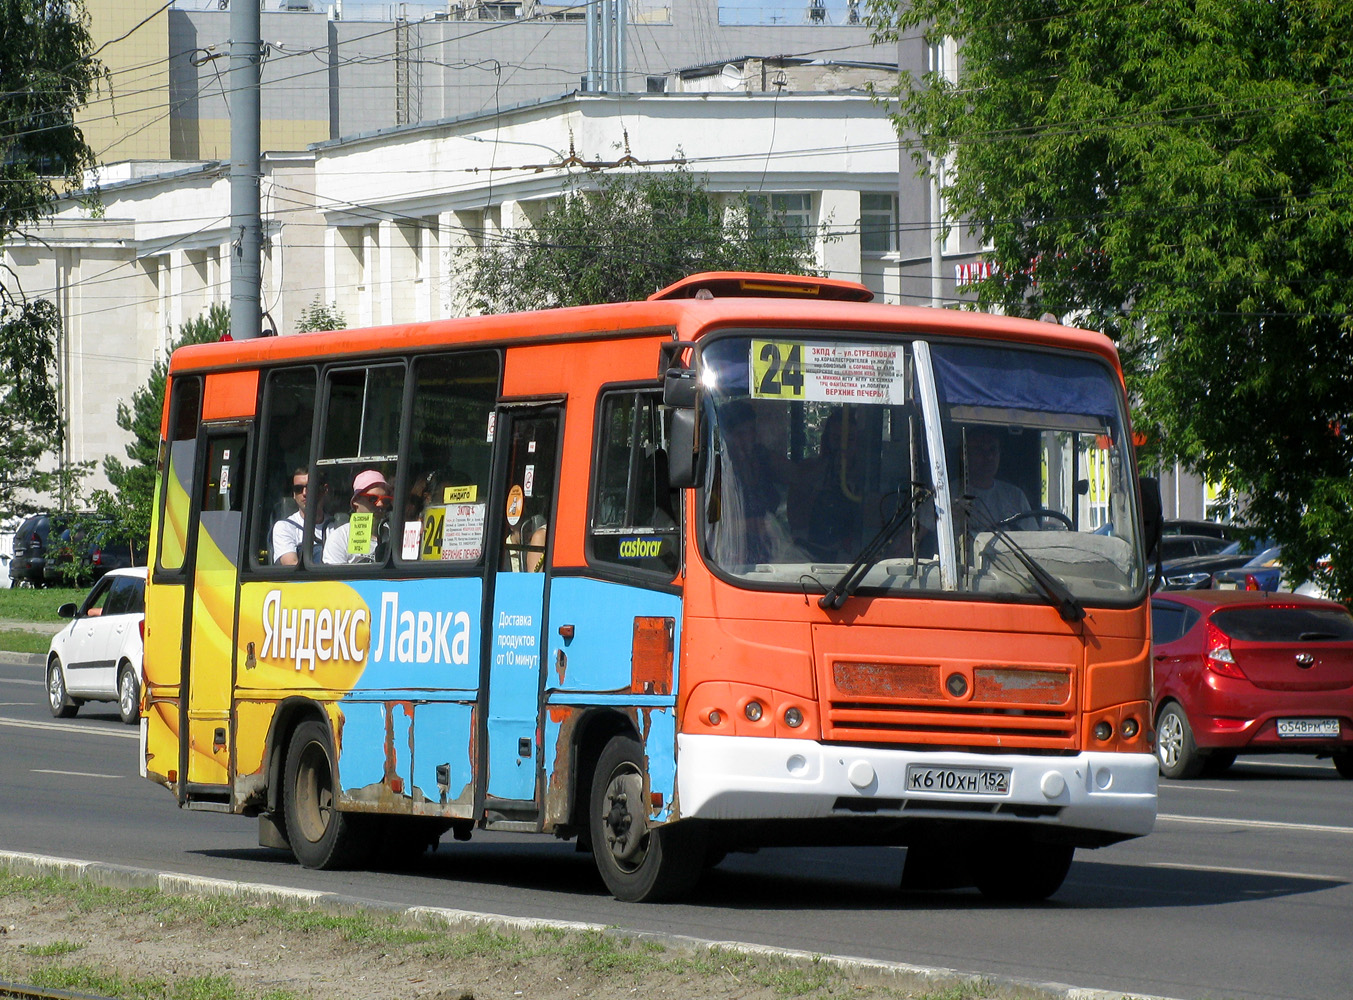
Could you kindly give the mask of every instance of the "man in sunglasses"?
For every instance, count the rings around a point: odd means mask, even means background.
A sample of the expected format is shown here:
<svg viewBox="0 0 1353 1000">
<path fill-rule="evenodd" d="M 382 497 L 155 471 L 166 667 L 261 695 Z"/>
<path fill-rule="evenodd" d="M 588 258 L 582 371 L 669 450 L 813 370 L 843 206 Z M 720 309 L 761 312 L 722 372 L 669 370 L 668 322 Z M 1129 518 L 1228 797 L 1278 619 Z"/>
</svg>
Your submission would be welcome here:
<svg viewBox="0 0 1353 1000">
<path fill-rule="evenodd" d="M 305 467 L 295 469 L 291 477 L 291 490 L 297 509 L 274 523 L 271 536 L 271 551 L 274 564 L 282 566 L 294 566 L 298 564 L 304 535 L 304 523 L 308 498 L 309 472 Z M 324 509 L 327 490 L 322 489 L 317 498 L 312 543 L 312 559 L 319 560 L 329 524 Z"/>
<path fill-rule="evenodd" d="M 387 518 L 393 499 L 393 491 L 380 471 L 368 470 L 358 474 L 354 480 L 349 521 L 328 532 L 323 545 L 323 563 L 328 564 L 374 562 L 383 556 L 383 546 L 387 543 L 388 529 Z"/>
</svg>

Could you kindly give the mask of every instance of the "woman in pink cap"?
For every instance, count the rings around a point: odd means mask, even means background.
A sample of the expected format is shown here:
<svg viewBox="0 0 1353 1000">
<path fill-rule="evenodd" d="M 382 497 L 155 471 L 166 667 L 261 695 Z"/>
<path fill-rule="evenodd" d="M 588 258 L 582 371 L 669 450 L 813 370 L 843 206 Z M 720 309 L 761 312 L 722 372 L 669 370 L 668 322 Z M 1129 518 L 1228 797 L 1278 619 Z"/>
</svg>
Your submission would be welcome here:
<svg viewBox="0 0 1353 1000">
<path fill-rule="evenodd" d="M 351 503 L 352 519 L 327 533 L 323 551 L 323 563 L 328 564 L 374 562 L 380 552 L 380 529 L 385 527 L 385 516 L 391 508 L 393 493 L 383 474 L 375 469 L 358 473 L 354 481 Z M 364 543 L 352 538 L 353 521 L 370 514 L 371 529 Z"/>
</svg>

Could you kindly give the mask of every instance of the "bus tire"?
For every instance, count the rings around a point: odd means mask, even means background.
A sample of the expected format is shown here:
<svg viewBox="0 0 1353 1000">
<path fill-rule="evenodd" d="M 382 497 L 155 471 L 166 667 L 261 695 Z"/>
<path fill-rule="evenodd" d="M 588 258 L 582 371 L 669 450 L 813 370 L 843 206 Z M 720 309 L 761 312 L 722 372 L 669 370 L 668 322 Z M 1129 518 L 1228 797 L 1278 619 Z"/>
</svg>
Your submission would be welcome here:
<svg viewBox="0 0 1353 1000">
<path fill-rule="evenodd" d="M 1160 773 L 1169 779 L 1186 779 L 1198 777 L 1203 770 L 1204 759 L 1195 742 L 1187 716 L 1179 703 L 1169 702 L 1162 709 L 1156 721 L 1156 749 Z"/>
<path fill-rule="evenodd" d="M 999 902 L 1037 902 L 1048 898 L 1062 886 L 1073 860 L 1075 848 L 1071 845 L 1039 842 L 1020 837 L 1014 839 L 992 838 L 984 842 L 975 853 L 976 861 L 973 867 L 973 882 L 984 897 Z"/>
<path fill-rule="evenodd" d="M 647 824 L 645 759 L 639 742 L 628 736 L 614 736 L 608 743 L 599 758 L 592 786 L 589 813 L 589 826 L 595 862 L 606 886 L 617 899 L 627 902 L 656 902 L 677 898 L 691 890 L 703 871 L 707 836 L 704 825 L 690 820 L 650 828 Z"/>
<path fill-rule="evenodd" d="M 336 808 L 337 794 L 332 743 L 328 727 L 317 721 L 309 720 L 299 724 L 292 735 L 285 760 L 284 797 L 285 829 L 292 853 L 303 867 L 315 869 L 332 869 L 346 867 L 360 861 L 370 849 L 370 826 L 363 817 L 345 813 Z"/>
</svg>

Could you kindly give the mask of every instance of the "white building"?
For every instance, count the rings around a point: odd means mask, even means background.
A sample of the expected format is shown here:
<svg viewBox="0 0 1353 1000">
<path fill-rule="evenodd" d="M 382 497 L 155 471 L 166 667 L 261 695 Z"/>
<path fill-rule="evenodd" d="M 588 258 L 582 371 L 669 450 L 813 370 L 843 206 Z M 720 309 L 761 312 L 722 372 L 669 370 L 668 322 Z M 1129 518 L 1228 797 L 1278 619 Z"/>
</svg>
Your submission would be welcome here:
<svg viewBox="0 0 1353 1000">
<path fill-rule="evenodd" d="M 826 224 L 834 238 L 818 243 L 818 264 L 833 276 L 864 282 L 886 301 L 899 301 L 900 262 L 894 248 L 898 197 L 898 141 L 884 111 L 862 93 L 724 93 L 574 94 L 488 114 L 397 128 L 315 145 L 305 153 L 264 155 L 262 197 L 265 243 L 262 292 L 266 326 L 287 335 L 311 302 L 336 303 L 349 325 L 372 325 L 458 315 L 456 251 L 477 233 L 520 227 L 569 187 L 572 176 L 598 169 L 670 170 L 680 160 L 716 193 L 764 197 L 771 208 L 811 229 Z M 67 462 L 121 455 L 126 436 L 115 424 L 116 406 L 142 384 L 183 323 L 228 298 L 232 243 L 228 165 L 220 163 L 142 162 L 103 168 L 97 209 L 75 195 L 29 238 L 3 247 L 4 281 L 16 283 L 28 296 L 53 298 L 62 310 L 61 391 L 69 426 Z M 626 155 L 648 166 L 617 166 Z M 89 486 L 105 485 L 99 472 Z"/>
<path fill-rule="evenodd" d="M 897 141 L 887 117 L 864 95 L 722 93 L 663 95 L 574 95 L 519 107 L 503 113 L 380 132 L 314 147 L 316 208 L 325 220 L 326 279 L 336 304 L 352 324 L 368 325 L 455 315 L 463 310 L 455 292 L 457 250 L 467 242 L 530 225 L 548 201 L 597 170 L 673 170 L 678 161 L 704 179 L 712 193 L 765 198 L 772 209 L 809 230 L 826 225 L 832 238 L 818 241 L 818 265 L 836 277 L 866 282 L 880 297 L 897 301 L 897 257 L 886 250 L 887 231 L 865 248 L 860 240 L 863 205 L 896 221 Z M 617 165 L 630 156 L 642 166 Z"/>
</svg>

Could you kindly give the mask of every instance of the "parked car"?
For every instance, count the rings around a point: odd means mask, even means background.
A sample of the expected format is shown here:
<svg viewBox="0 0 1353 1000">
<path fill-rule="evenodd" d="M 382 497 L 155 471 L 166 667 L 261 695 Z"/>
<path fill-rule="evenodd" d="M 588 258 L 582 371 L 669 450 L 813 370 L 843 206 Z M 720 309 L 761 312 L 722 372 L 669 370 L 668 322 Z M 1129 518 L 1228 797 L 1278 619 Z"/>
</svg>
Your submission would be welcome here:
<svg viewBox="0 0 1353 1000">
<path fill-rule="evenodd" d="M 147 572 L 144 567 L 112 570 L 98 581 L 81 604 L 67 603 L 58 608 L 58 615 L 74 620 L 52 638 L 47 661 L 46 684 L 50 710 L 56 718 L 72 717 L 86 701 L 117 701 L 121 719 L 128 724 L 138 721 L 141 689 L 144 621 L 144 594 Z"/>
<path fill-rule="evenodd" d="M 128 540 L 115 536 L 112 524 L 105 518 L 91 514 L 75 515 L 70 526 L 61 531 L 58 543 L 51 546 L 44 570 L 44 580 L 50 586 L 87 586 L 110 570 L 146 564 L 147 553 L 145 544 L 135 545 Z"/>
<path fill-rule="evenodd" d="M 1305 595 L 1326 598 L 1330 596 L 1320 582 L 1313 579 L 1294 586 L 1292 580 L 1286 575 L 1281 556 L 1281 547 L 1275 546 L 1261 553 L 1239 568 L 1216 572 L 1213 576 L 1212 588 L 1231 590 L 1237 589 L 1273 592 L 1292 592 Z M 1328 556 L 1319 562 L 1327 565 Z"/>
<path fill-rule="evenodd" d="M 1241 566 L 1233 569 L 1219 570 L 1213 574 L 1212 588 L 1220 590 L 1242 590 L 1276 592 L 1283 590 L 1283 571 L 1280 546 L 1273 546 L 1263 551 Z"/>
<path fill-rule="evenodd" d="M 1197 556 L 1215 555 L 1231 544 L 1228 540 L 1217 536 L 1186 534 L 1162 535 L 1160 542 L 1160 557 L 1162 562 Z"/>
<path fill-rule="evenodd" d="M 9 571 L 11 586 L 25 588 L 45 586 L 45 574 L 46 560 L 53 515 L 45 513 L 30 515 L 22 521 L 15 533 Z"/>
<path fill-rule="evenodd" d="M 1181 519 L 1168 519 L 1162 522 L 1162 535 L 1200 535 L 1229 540 L 1235 540 L 1240 537 L 1239 531 L 1232 526 L 1213 521 Z"/>
<path fill-rule="evenodd" d="M 1332 757 L 1340 776 L 1353 779 L 1353 616 L 1339 603 L 1300 595 L 1236 590 L 1203 590 L 1154 595 L 1152 599 L 1153 658 L 1157 755 L 1162 775 L 1171 778 L 1186 778 L 1227 769 L 1240 753 L 1298 753 Z"/>
<path fill-rule="evenodd" d="M 1242 566 L 1270 543 L 1256 541 L 1236 540 L 1227 543 L 1225 547 L 1210 555 L 1197 555 L 1168 560 L 1162 559 L 1162 590 L 1171 591 L 1211 587 L 1212 575 L 1218 571 Z"/>
</svg>

